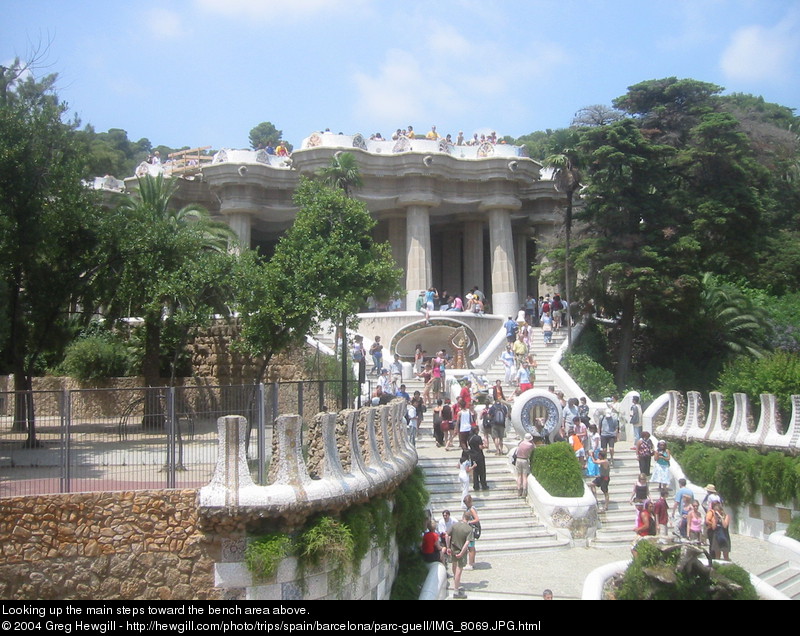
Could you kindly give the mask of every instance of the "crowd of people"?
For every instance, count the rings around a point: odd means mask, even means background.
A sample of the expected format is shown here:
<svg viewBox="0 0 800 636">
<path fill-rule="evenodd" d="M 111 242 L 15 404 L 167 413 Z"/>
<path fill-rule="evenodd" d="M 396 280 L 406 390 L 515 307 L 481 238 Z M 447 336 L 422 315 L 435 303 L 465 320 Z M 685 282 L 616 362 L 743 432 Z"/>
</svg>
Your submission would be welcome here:
<svg viewBox="0 0 800 636">
<path fill-rule="evenodd" d="M 404 137 L 410 139 L 425 139 L 437 141 L 442 140 L 456 146 L 478 146 L 486 143 L 495 144 L 506 144 L 505 139 L 499 139 L 495 130 L 488 134 L 484 134 L 474 133 L 471 138 L 465 137 L 464 132 L 460 130 L 454 139 L 452 134 L 448 133 L 443 136 L 438 132 L 436 126 L 432 125 L 429 131 L 423 134 L 418 134 L 412 125 L 409 125 L 405 128 L 398 128 L 391 136 L 391 140 L 395 141 Z M 387 140 L 378 131 L 369 137 L 371 140 L 380 141 Z"/>
<path fill-rule="evenodd" d="M 636 517 L 634 529 L 637 541 L 642 537 L 657 536 L 659 541 L 666 542 L 671 527 L 676 538 L 697 545 L 707 545 L 710 557 L 715 559 L 730 560 L 731 541 L 729 528 L 731 521 L 731 517 L 724 507 L 724 503 L 714 484 L 708 484 L 705 488 L 706 494 L 702 502 L 694 498 L 694 493 L 683 478 L 679 479 L 678 488 L 674 497 L 671 515 L 667 500 L 668 496 L 668 488 L 662 484 L 658 487 L 658 499 L 652 500 L 650 494 L 647 474 L 641 473 L 635 485 L 629 502 L 636 507 Z"/>
</svg>

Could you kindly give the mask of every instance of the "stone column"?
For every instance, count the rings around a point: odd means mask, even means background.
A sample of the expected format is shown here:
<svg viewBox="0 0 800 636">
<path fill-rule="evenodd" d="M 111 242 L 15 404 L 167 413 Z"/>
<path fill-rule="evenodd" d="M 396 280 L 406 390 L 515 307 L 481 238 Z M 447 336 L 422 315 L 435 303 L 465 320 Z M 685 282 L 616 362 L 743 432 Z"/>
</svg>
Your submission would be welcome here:
<svg viewBox="0 0 800 636">
<path fill-rule="evenodd" d="M 405 243 L 406 257 L 406 309 L 413 311 L 420 291 L 426 290 L 432 283 L 431 247 L 430 232 L 430 208 L 438 205 L 439 199 L 423 191 L 412 191 L 400 197 L 399 202 L 406 210 L 406 239 Z"/>
<path fill-rule="evenodd" d="M 226 214 L 227 222 L 238 238 L 241 246 L 246 249 L 251 247 L 251 230 L 252 214 L 245 212 L 235 212 Z"/>
<path fill-rule="evenodd" d="M 489 216 L 492 282 L 492 313 L 505 316 L 515 316 L 520 306 L 520 301 L 517 293 L 514 260 L 513 238 L 511 223 L 511 211 L 522 206 L 519 200 L 513 197 L 505 196 L 494 196 L 482 202 L 482 208 L 488 210 Z"/>
<path fill-rule="evenodd" d="M 526 299 L 528 291 L 528 281 L 529 273 L 527 270 L 527 243 L 528 237 L 526 232 L 522 231 L 518 231 L 514 233 L 514 243 L 515 265 L 517 280 L 516 285 L 520 304 L 524 303 Z"/>
<path fill-rule="evenodd" d="M 425 290 L 430 286 L 432 273 L 430 247 L 430 232 L 429 209 L 425 206 L 412 205 L 407 208 L 406 226 L 406 309 L 413 309 L 420 291 Z"/>
<path fill-rule="evenodd" d="M 387 219 L 388 239 L 391 248 L 391 252 L 397 266 L 402 268 L 406 261 L 406 247 L 405 243 L 406 231 L 406 220 L 402 217 L 391 217 Z"/>
<path fill-rule="evenodd" d="M 461 232 L 457 231 L 445 232 L 442 242 L 442 287 L 441 291 L 447 290 L 451 296 L 462 296 L 464 283 L 462 277 L 462 241 Z"/>
<path fill-rule="evenodd" d="M 477 284 L 481 290 L 485 289 L 484 284 L 483 234 L 484 222 L 472 220 L 464 222 L 463 259 L 463 279 L 462 283 L 464 288 L 458 291 L 456 295 L 461 295 L 466 306 L 466 301 L 462 295 Z"/>
</svg>

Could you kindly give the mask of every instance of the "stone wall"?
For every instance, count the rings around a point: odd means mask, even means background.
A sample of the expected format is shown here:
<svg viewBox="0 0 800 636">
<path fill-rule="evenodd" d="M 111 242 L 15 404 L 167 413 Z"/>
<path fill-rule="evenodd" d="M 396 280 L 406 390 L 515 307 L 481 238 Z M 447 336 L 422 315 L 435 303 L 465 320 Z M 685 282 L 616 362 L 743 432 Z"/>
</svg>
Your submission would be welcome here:
<svg viewBox="0 0 800 636">
<path fill-rule="evenodd" d="M 193 373 L 199 378 L 214 378 L 222 384 L 231 384 L 252 383 L 263 360 L 237 353 L 231 349 L 231 343 L 239 332 L 238 322 L 218 321 L 211 326 L 202 330 L 198 334 L 187 346 L 191 361 Z M 266 373 L 266 382 L 308 379 L 309 374 L 305 371 L 304 356 L 315 351 L 309 347 L 305 346 L 293 350 L 279 353 L 272 357 Z"/>
<path fill-rule="evenodd" d="M 373 545 L 359 564 L 351 569 L 334 564 L 326 560 L 318 565 L 299 568 L 297 557 L 288 557 L 282 560 L 273 576 L 266 580 L 255 580 L 241 559 L 247 544 L 247 539 L 223 541 L 223 557 L 231 560 L 215 564 L 215 578 L 217 585 L 225 591 L 226 598 L 253 600 L 388 600 L 399 566 L 399 558 L 396 543 L 393 539 L 388 550 Z"/>
<path fill-rule="evenodd" d="M 107 492 L 4 498 L 0 502 L 0 599 L 218 599 L 220 592 L 214 588 L 213 565 L 219 558 L 219 546 L 197 528 L 197 490 L 174 490 L 168 491 Z"/>
</svg>

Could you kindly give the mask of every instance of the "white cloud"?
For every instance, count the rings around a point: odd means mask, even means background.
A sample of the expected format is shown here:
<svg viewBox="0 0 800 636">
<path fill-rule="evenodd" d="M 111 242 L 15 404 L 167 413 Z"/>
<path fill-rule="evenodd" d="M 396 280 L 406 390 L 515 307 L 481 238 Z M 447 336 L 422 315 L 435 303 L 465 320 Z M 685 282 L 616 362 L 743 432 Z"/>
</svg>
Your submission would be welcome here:
<svg viewBox="0 0 800 636">
<path fill-rule="evenodd" d="M 525 109 L 519 102 L 517 87 L 548 77 L 570 60 L 564 49 L 551 43 L 537 42 L 534 49 L 510 49 L 500 41 L 469 39 L 452 26 L 440 26 L 415 42 L 407 42 L 408 48 L 388 50 L 382 63 L 373 71 L 359 71 L 352 76 L 356 89 L 355 103 L 358 117 L 371 122 L 396 122 L 396 126 L 403 126 L 410 122 L 440 123 L 478 116 L 491 123 L 498 112 L 520 112 Z"/>
<path fill-rule="evenodd" d="M 405 126 L 407 120 L 412 123 L 426 114 L 430 100 L 435 99 L 436 81 L 432 76 L 426 74 L 422 65 L 411 52 L 391 48 L 386 55 L 386 59 L 376 76 L 371 76 L 365 73 L 356 73 L 354 79 L 358 92 L 356 108 L 361 116 L 369 120 L 379 120 L 398 121 L 397 126 Z"/>
<path fill-rule="evenodd" d="M 760 25 L 752 25 L 741 28 L 734 33 L 729 44 L 721 56 L 720 65 L 728 79 L 742 81 L 764 81 L 780 83 L 789 81 L 796 72 L 800 42 L 797 37 L 796 20 L 790 17 L 773 27 L 767 27 Z"/>
<path fill-rule="evenodd" d="M 173 11 L 162 8 L 156 8 L 147 11 L 143 14 L 146 26 L 152 35 L 159 39 L 170 39 L 183 36 L 186 32 L 186 30 L 180 15 Z"/>
</svg>

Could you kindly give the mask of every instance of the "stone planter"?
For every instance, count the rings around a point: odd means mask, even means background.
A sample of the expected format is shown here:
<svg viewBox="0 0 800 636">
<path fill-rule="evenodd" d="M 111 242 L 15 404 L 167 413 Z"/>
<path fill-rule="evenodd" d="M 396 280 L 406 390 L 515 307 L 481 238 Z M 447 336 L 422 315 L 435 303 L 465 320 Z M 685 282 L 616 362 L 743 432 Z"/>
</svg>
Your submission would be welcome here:
<svg viewBox="0 0 800 636">
<path fill-rule="evenodd" d="M 557 497 L 550 495 L 533 476 L 528 475 L 528 502 L 536 512 L 540 520 L 561 535 L 571 539 L 572 541 L 585 542 L 594 536 L 597 526 L 597 502 L 588 487 L 584 485 L 584 492 L 582 496 L 573 498 Z"/>
</svg>

